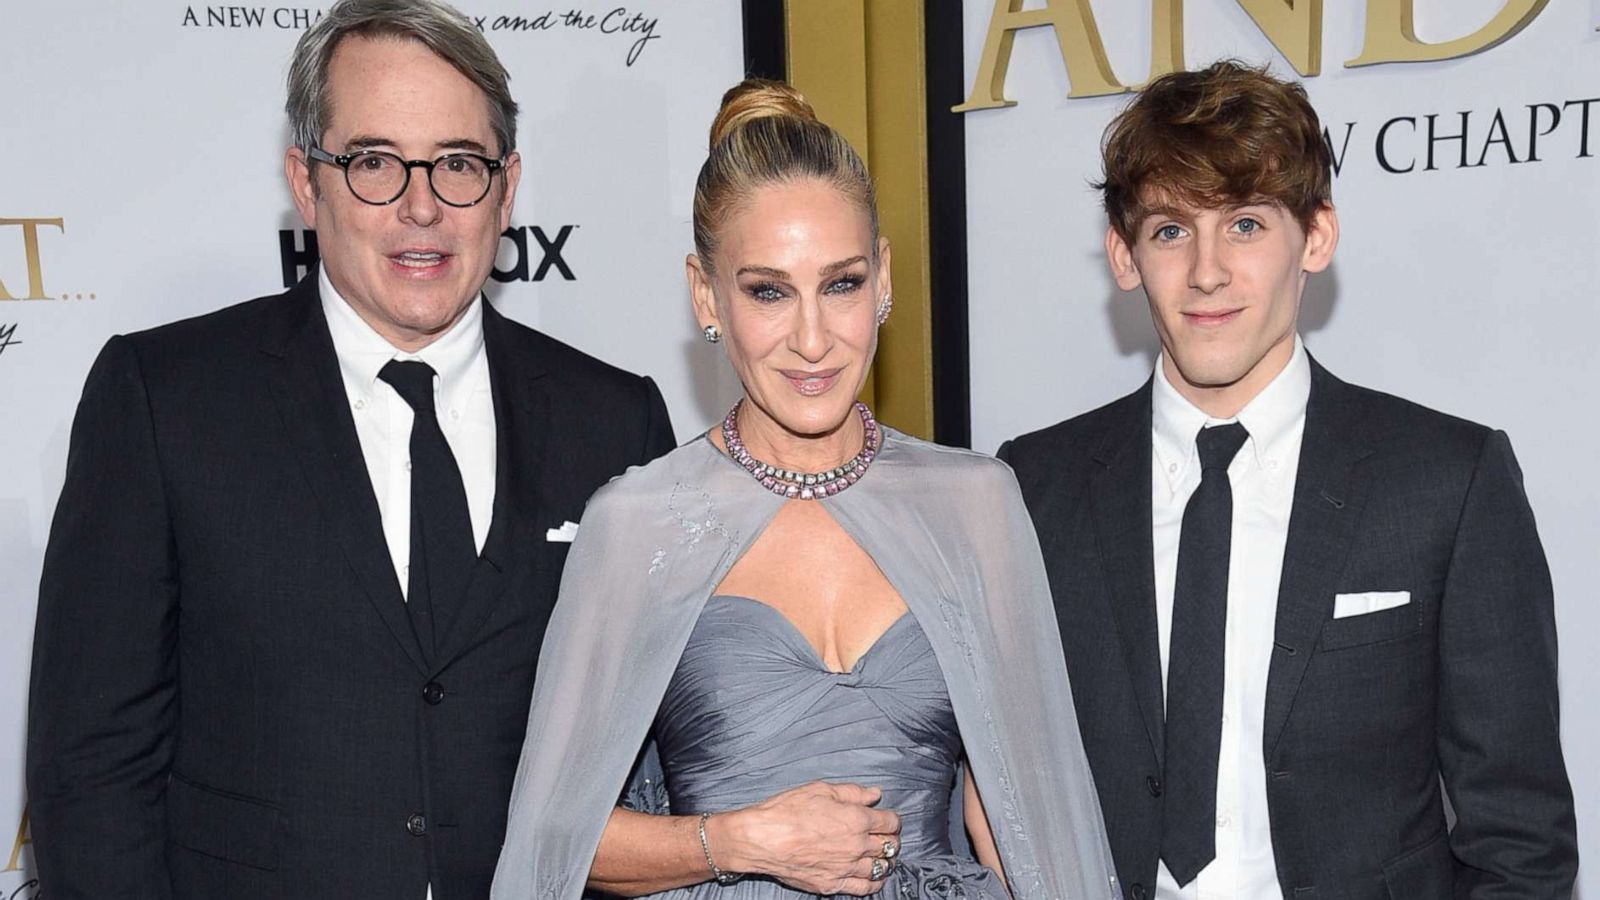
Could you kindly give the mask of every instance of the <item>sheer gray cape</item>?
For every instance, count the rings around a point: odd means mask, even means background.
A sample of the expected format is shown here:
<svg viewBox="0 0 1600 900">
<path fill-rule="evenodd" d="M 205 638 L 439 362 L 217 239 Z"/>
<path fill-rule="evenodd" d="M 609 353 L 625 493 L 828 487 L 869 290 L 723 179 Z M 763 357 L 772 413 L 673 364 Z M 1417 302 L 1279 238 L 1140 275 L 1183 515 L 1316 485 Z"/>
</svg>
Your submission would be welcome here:
<svg viewBox="0 0 1600 900">
<path fill-rule="evenodd" d="M 938 446 L 883 427 L 884 445 L 865 477 L 853 487 L 821 502 L 876 563 L 918 620 L 934 649 L 1013 896 L 1019 900 L 1103 900 L 1120 897 L 1099 804 L 1081 742 L 1046 574 L 1035 534 L 1010 468 L 986 455 Z M 786 501 L 764 489 L 704 436 L 600 489 L 588 504 L 541 650 L 525 742 L 511 797 L 508 829 L 491 892 L 493 900 L 578 900 L 604 827 L 625 785 L 691 632 L 714 589 Z"/>
</svg>

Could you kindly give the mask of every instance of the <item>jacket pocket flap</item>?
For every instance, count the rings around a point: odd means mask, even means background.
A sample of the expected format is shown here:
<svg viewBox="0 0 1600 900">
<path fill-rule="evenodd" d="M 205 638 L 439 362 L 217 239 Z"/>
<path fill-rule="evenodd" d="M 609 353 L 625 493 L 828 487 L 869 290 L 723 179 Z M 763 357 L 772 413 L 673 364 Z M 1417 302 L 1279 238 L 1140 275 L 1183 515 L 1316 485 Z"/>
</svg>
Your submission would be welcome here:
<svg viewBox="0 0 1600 900">
<path fill-rule="evenodd" d="M 1404 637 L 1421 630 L 1421 620 L 1418 603 L 1407 604 L 1360 615 L 1330 619 L 1325 623 L 1321 633 L 1321 649 L 1327 651 L 1354 647 Z"/>
<path fill-rule="evenodd" d="M 281 840 L 279 829 L 280 812 L 277 807 L 263 802 L 211 789 L 173 773 L 166 794 L 167 837 L 173 844 L 210 856 L 264 870 L 275 870 L 278 865 Z"/>
</svg>

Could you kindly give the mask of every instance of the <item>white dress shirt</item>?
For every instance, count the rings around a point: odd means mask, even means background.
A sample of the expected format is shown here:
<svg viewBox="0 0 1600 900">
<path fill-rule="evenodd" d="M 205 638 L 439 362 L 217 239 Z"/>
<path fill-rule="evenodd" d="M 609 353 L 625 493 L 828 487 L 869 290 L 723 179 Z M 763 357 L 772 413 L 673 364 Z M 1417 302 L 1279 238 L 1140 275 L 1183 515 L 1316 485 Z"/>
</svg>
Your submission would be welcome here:
<svg viewBox="0 0 1600 900">
<path fill-rule="evenodd" d="M 398 350 L 368 325 L 333 288 L 324 271 L 320 276 L 321 298 L 361 447 L 382 520 L 384 534 L 402 592 L 407 592 L 410 557 L 411 495 L 409 444 L 414 413 L 395 389 L 377 376 L 389 360 L 420 360 L 435 369 L 435 406 L 440 426 L 462 474 L 476 548 L 481 552 L 490 524 L 495 491 L 496 457 L 495 419 L 483 333 L 483 313 L 481 296 L 449 331 L 416 353 Z"/>
<path fill-rule="evenodd" d="M 1218 777 L 1214 858 L 1189 885 L 1179 888 L 1163 862 L 1158 870 L 1155 900 L 1282 900 L 1271 841 L 1263 750 L 1264 709 L 1280 579 L 1311 382 L 1310 363 L 1299 337 L 1287 367 L 1232 420 L 1213 419 L 1192 404 L 1169 383 L 1158 359 L 1153 386 L 1152 498 L 1156 608 L 1163 684 L 1168 666 L 1177 560 L 1184 508 L 1201 481 L 1195 438 L 1201 428 L 1238 420 L 1250 436 L 1228 469 L 1233 501 L 1224 657 L 1223 709 Z"/>
</svg>

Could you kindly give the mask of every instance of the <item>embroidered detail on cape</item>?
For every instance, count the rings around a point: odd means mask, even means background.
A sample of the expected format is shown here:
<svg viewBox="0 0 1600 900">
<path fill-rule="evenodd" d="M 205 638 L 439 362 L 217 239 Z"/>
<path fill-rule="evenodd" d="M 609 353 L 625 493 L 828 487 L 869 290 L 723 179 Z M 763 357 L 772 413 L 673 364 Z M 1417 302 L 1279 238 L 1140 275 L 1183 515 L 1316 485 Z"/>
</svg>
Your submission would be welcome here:
<svg viewBox="0 0 1600 900">
<path fill-rule="evenodd" d="M 702 489 L 676 481 L 667 501 L 667 508 L 683 531 L 677 544 L 687 550 L 692 549 L 709 536 L 716 535 L 736 544 L 738 538 L 714 513 L 715 503 L 710 494 Z M 652 558 L 648 572 L 653 575 L 665 568 L 667 561 L 667 549 L 657 547 Z M 689 509 L 681 508 L 680 503 L 685 504 Z"/>
</svg>

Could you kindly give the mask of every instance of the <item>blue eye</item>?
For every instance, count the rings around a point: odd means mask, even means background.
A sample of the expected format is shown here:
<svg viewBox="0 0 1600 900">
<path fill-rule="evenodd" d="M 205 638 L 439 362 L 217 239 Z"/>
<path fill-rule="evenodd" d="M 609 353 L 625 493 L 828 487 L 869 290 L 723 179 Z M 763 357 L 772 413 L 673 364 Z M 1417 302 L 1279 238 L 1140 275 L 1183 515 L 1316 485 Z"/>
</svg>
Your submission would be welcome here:
<svg viewBox="0 0 1600 900">
<path fill-rule="evenodd" d="M 825 292 L 832 294 L 845 294 L 853 292 L 864 283 L 864 279 L 856 274 L 837 279 L 826 287 Z"/>
<path fill-rule="evenodd" d="M 1245 218 L 1240 220 L 1236 223 L 1236 227 L 1242 234 L 1253 234 L 1260 230 L 1262 226 L 1260 222 L 1251 218 Z"/>
<path fill-rule="evenodd" d="M 747 288 L 749 295 L 756 300 L 765 303 L 775 302 L 784 299 L 783 291 L 775 284 L 767 282 L 752 285 Z"/>
<path fill-rule="evenodd" d="M 1158 240 L 1169 241 L 1176 240 L 1182 236 L 1183 232 L 1181 228 L 1174 224 L 1167 224 L 1157 229 L 1155 236 Z"/>
</svg>

